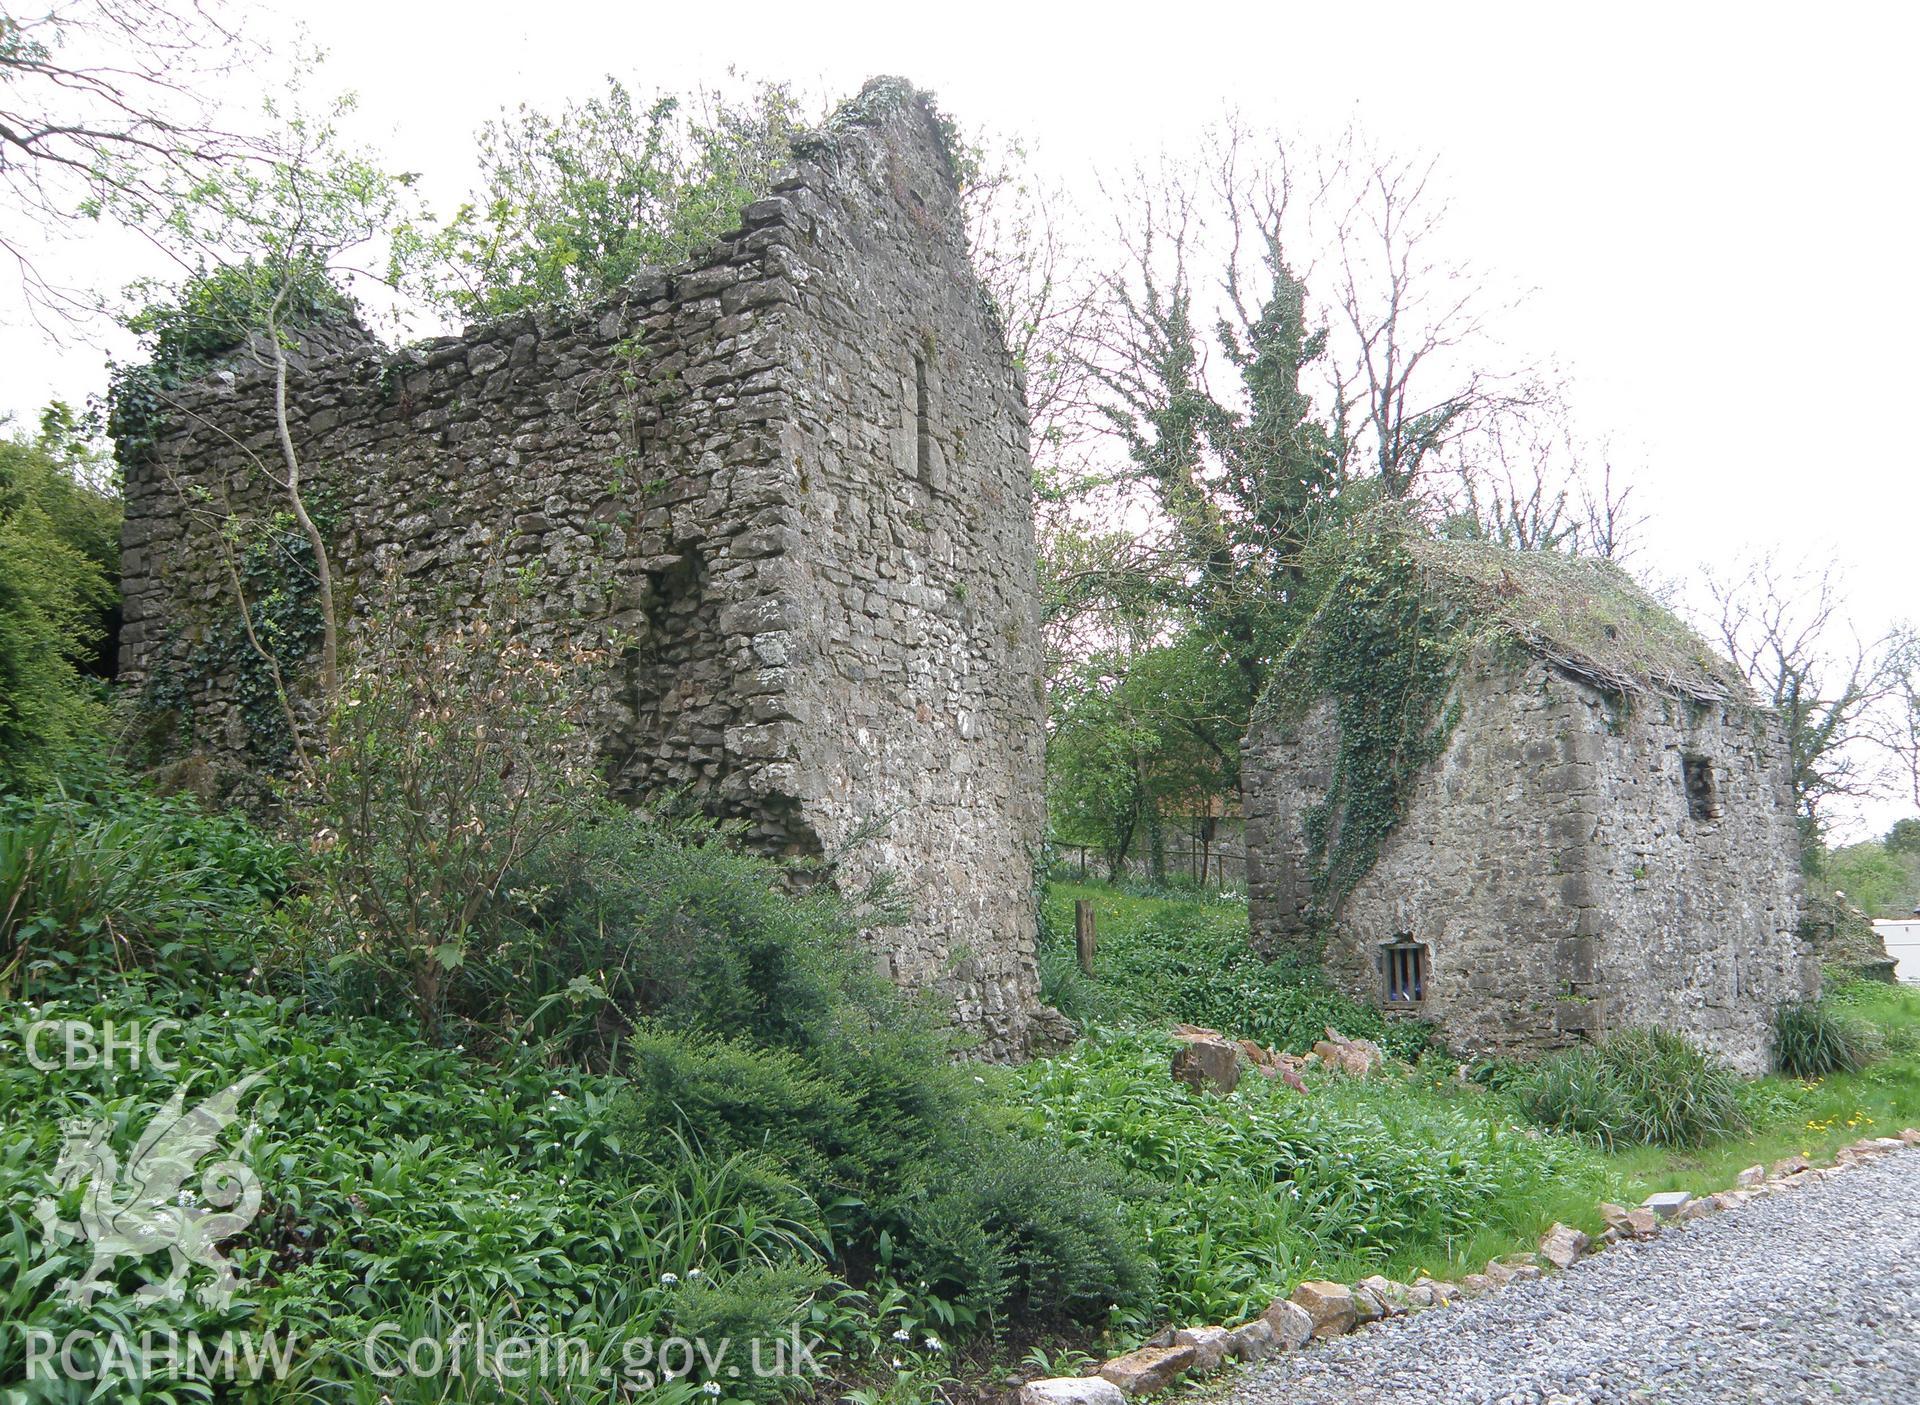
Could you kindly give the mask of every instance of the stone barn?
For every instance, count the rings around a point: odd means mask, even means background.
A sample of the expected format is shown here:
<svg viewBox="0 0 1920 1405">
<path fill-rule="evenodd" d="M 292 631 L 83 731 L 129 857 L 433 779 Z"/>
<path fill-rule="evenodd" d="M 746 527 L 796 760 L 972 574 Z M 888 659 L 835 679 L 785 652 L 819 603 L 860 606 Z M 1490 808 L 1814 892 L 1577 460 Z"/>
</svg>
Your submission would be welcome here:
<svg viewBox="0 0 1920 1405">
<path fill-rule="evenodd" d="M 925 99 L 899 80 L 879 79 L 796 149 L 796 167 L 697 260 L 646 274 L 595 308 L 536 310 L 393 353 L 341 328 L 303 344 L 291 382 L 292 429 L 344 579 L 362 586 L 389 571 L 473 609 L 491 570 L 539 567 L 554 614 L 624 642 L 599 731 L 607 773 L 620 794 L 686 791 L 770 851 L 826 857 L 851 889 L 889 870 L 913 905 L 909 923 L 874 934 L 876 958 L 903 986 L 939 989 L 985 1055 L 1014 1058 L 1060 1023 L 1037 999 L 1032 857 L 1042 837 L 1043 713 L 1024 387 L 968 255 L 947 126 Z M 282 505 L 256 466 L 274 446 L 270 376 L 238 356 L 232 368 L 175 394 L 150 448 L 127 464 L 121 676 L 182 715 L 191 746 L 221 759 L 258 762 L 260 709 L 249 711 L 223 560 L 205 519 L 260 520 Z"/>
<path fill-rule="evenodd" d="M 1449 1046 L 1474 1053 L 1537 1053 L 1634 1025 L 1679 1030 L 1748 1073 L 1766 1069 L 1775 1008 L 1818 993 L 1818 965 L 1800 931 L 1800 852 L 1785 744 L 1774 716 L 1754 702 L 1735 670 L 1612 564 L 1420 538 L 1399 542 L 1427 627 L 1451 639 L 1451 660 L 1368 861 L 1336 882 L 1330 864 L 1363 759 L 1343 752 L 1343 717 L 1357 729 L 1375 716 L 1364 697 L 1344 698 L 1314 682 L 1262 711 L 1242 755 L 1253 937 L 1262 950 L 1311 946 L 1340 988 L 1391 1013 L 1431 1020 Z"/>
</svg>

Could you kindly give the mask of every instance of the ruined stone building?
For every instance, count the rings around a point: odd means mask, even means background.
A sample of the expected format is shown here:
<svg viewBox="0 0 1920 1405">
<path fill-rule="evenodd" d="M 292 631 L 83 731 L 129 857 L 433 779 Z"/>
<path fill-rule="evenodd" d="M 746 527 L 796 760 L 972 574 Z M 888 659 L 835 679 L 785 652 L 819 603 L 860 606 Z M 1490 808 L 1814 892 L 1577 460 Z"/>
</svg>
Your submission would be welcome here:
<svg viewBox="0 0 1920 1405">
<path fill-rule="evenodd" d="M 748 820 L 753 841 L 769 850 L 829 856 L 849 887 L 891 870 L 913 905 L 909 924 L 875 934 L 876 956 L 902 985 L 938 988 L 987 1055 L 1016 1056 L 1058 1018 L 1037 1002 L 1032 855 L 1041 837 L 1043 741 L 1027 422 L 1022 384 L 967 254 L 951 154 L 937 113 L 898 80 L 877 80 L 797 150 L 796 167 L 699 260 L 646 275 L 597 308 L 529 312 L 394 353 L 363 339 L 306 346 L 292 377 L 293 431 L 317 500 L 329 504 L 336 569 L 361 588 L 391 567 L 472 607 L 485 591 L 484 567 L 539 567 L 554 610 L 626 641 L 599 730 L 608 772 L 621 794 L 689 790 L 713 813 Z M 125 485 L 123 678 L 178 699 L 197 748 L 243 758 L 254 738 L 231 656 L 212 647 L 235 609 L 220 556 L 188 503 L 261 516 L 280 506 L 255 463 L 274 461 L 270 377 L 244 363 L 185 391 Z"/>
<path fill-rule="evenodd" d="M 1747 1072 L 1765 1068 L 1775 1008 L 1817 992 L 1818 967 L 1798 930 L 1801 898 L 1799 848 L 1786 750 L 1776 719 L 1754 702 L 1734 669 L 1611 565 L 1470 543 L 1411 542 L 1423 596 L 1463 631 L 1445 702 L 1432 719 L 1430 758 L 1407 779 L 1398 813 L 1362 875 L 1330 892 L 1326 865 L 1342 760 L 1342 700 L 1324 693 L 1270 712 L 1250 733 L 1242 756 L 1254 938 L 1264 947 L 1313 946 L 1338 986 L 1383 1008 L 1432 1020 L 1449 1046 L 1472 1052 L 1538 1052 L 1634 1025 L 1679 1030 Z"/>
</svg>

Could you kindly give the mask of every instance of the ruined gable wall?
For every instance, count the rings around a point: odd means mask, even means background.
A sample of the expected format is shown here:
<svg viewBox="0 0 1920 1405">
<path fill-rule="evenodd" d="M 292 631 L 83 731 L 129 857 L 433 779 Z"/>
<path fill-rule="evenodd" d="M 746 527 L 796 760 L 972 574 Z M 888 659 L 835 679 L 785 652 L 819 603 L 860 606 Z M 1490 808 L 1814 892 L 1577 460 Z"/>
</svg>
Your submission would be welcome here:
<svg viewBox="0 0 1920 1405">
<path fill-rule="evenodd" d="M 1057 1030 L 1035 999 L 1033 860 L 1043 832 L 1043 713 L 1025 397 L 971 268 L 943 134 L 922 104 L 893 105 L 860 139 L 818 143 L 793 199 L 816 225 L 798 305 L 813 335 L 801 352 L 795 403 L 798 535 L 793 549 L 812 588 L 800 595 L 801 635 L 818 646 L 797 664 L 792 703 L 812 733 L 797 785 L 830 853 L 858 833 L 875 835 L 841 860 L 851 882 L 891 869 L 917 899 L 907 928 L 885 933 L 884 960 L 896 981 L 941 989 L 953 999 L 962 1024 L 986 1040 L 986 1053 L 1013 1055 Z"/>
<path fill-rule="evenodd" d="M 1799 864 L 1779 742 L 1762 716 L 1738 708 L 1701 711 L 1659 699 L 1640 699 L 1626 709 L 1547 665 L 1483 659 L 1463 671 L 1454 695 L 1461 712 L 1443 757 L 1418 778 L 1405 817 L 1347 903 L 1323 953 L 1329 974 L 1357 999 L 1380 1000 L 1379 944 L 1407 935 L 1429 946 L 1430 975 L 1423 1015 L 1438 1022 L 1448 1043 L 1472 1051 L 1539 1052 L 1636 1024 L 1678 1029 L 1750 1072 L 1763 1068 L 1773 1011 L 1781 1001 L 1806 995 L 1814 970 L 1796 933 Z M 1322 705 L 1302 727 L 1257 729 L 1246 756 L 1253 931 L 1263 945 L 1303 939 L 1302 912 L 1310 881 L 1301 823 L 1325 790 L 1338 740 L 1330 705 Z M 1713 760 L 1723 814 L 1712 822 L 1690 819 L 1682 757 L 1701 755 Z"/>
<path fill-rule="evenodd" d="M 476 611 L 501 570 L 539 569 L 545 613 L 617 644 L 621 657 L 598 704 L 611 774 L 624 790 L 691 785 L 726 813 L 754 817 L 765 841 L 809 842 L 801 828 L 763 803 L 780 785 L 767 771 L 763 729 L 778 722 L 766 700 L 779 689 L 752 648 L 749 622 L 787 579 L 772 533 L 791 514 L 776 429 L 788 416 L 785 366 L 795 339 L 784 226 L 769 218 L 722 243 L 704 264 L 641 279 L 618 304 L 575 316 L 516 316 L 390 356 L 372 344 L 314 357 L 291 377 L 292 429 L 316 503 L 324 508 L 337 572 L 367 599 L 396 570 L 409 590 L 447 597 L 454 614 Z M 263 762 L 231 670 L 207 645 L 233 630 L 234 607 L 215 533 L 227 512 L 255 521 L 285 506 L 266 479 L 275 472 L 269 374 L 246 364 L 181 393 L 171 435 L 128 473 L 122 676 L 135 685 L 171 680 L 189 701 L 191 744 L 246 766 Z"/>
</svg>

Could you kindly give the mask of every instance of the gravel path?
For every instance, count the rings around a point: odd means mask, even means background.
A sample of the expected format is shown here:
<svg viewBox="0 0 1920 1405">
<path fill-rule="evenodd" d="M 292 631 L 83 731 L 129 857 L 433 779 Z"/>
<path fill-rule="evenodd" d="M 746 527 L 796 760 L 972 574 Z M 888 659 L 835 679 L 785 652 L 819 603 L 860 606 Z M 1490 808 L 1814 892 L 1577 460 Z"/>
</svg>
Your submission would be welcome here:
<svg viewBox="0 0 1920 1405">
<path fill-rule="evenodd" d="M 1541 1281 L 1514 1284 L 1475 1301 L 1386 1322 L 1250 1370 L 1223 1397 L 1239 1405 L 1568 1405 L 1574 1402 L 1880 1402 L 1920 1403 L 1920 1149 L 1890 1153 L 1829 1179 L 1772 1195 L 1637 1244 L 1623 1244 Z"/>
</svg>

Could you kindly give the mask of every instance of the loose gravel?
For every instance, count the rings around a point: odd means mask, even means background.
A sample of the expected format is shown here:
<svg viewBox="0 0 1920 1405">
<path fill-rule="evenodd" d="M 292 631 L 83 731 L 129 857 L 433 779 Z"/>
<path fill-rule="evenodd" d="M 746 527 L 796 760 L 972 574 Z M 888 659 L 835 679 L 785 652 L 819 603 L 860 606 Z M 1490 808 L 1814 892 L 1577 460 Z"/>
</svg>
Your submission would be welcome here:
<svg viewBox="0 0 1920 1405">
<path fill-rule="evenodd" d="M 1674 1228 L 1649 1241 L 1622 1244 L 1541 1280 L 1514 1284 L 1467 1303 L 1392 1320 L 1253 1368 L 1223 1397 L 1239 1405 L 1547 1405 L 1643 1401 L 1674 1405 L 1815 1401 L 1920 1404 L 1920 1148 L 1887 1154 L 1834 1176 Z"/>
</svg>

